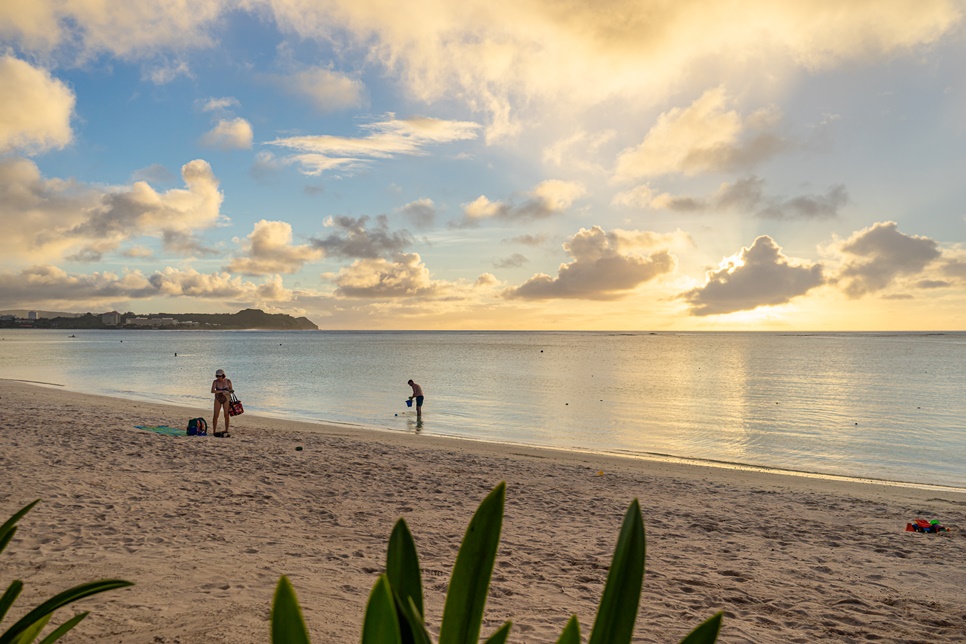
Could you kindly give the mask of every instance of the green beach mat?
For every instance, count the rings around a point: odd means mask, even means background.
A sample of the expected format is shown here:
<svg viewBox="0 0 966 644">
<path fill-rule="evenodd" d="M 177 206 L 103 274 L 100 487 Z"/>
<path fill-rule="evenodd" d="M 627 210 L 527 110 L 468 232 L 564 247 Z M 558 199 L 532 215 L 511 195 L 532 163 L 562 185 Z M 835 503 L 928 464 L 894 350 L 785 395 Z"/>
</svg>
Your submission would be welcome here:
<svg viewBox="0 0 966 644">
<path fill-rule="evenodd" d="M 157 433 L 160 434 L 172 436 L 186 436 L 186 430 L 182 428 L 181 429 L 167 426 L 165 425 L 160 426 L 150 425 L 145 425 L 143 426 L 135 426 L 136 428 Z"/>
</svg>

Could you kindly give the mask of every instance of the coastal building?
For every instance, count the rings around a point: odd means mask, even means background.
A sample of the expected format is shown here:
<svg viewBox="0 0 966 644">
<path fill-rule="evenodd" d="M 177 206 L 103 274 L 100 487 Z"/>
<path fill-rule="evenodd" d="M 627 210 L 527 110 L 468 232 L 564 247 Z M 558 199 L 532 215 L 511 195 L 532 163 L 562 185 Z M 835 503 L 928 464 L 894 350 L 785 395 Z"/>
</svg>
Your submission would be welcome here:
<svg viewBox="0 0 966 644">
<path fill-rule="evenodd" d="M 102 314 L 102 323 L 109 326 L 116 326 L 120 324 L 120 313 L 116 311 L 111 311 L 111 312 Z"/>
</svg>

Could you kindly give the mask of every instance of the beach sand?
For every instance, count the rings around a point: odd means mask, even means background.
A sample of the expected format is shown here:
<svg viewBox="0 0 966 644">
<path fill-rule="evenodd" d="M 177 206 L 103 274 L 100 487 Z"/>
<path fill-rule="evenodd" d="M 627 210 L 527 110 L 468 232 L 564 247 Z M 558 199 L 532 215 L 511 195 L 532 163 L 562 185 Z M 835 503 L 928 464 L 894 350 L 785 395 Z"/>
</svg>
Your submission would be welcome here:
<svg viewBox="0 0 966 644">
<path fill-rule="evenodd" d="M 484 636 L 512 618 L 512 642 L 554 642 L 571 613 L 578 615 L 586 638 L 593 621 L 623 515 L 632 498 L 640 499 L 647 537 L 646 571 L 635 642 L 676 642 L 715 611 L 725 611 L 720 642 L 909 642 L 966 641 L 966 492 L 801 477 L 708 466 L 590 455 L 257 417 L 251 411 L 234 420 L 232 439 L 169 437 L 134 428 L 139 424 L 184 426 L 190 416 L 210 417 L 211 411 L 72 393 L 62 389 L 0 379 L 0 522 L 37 497 L 43 501 L 20 522 L 19 532 L 0 558 L 0 585 L 20 577 L 27 587 L 3 624 L 68 586 L 101 578 L 123 578 L 137 585 L 90 598 L 57 613 L 56 624 L 80 609 L 93 611 L 64 642 L 267 643 L 270 602 L 280 574 L 291 577 L 314 642 L 358 642 L 368 593 L 384 566 L 386 542 L 395 521 L 403 516 L 413 532 L 422 563 L 428 624 L 438 628 L 450 570 L 468 521 L 481 499 L 502 479 L 508 485 L 503 533 L 485 613 Z M 907 521 L 933 517 L 956 529 L 940 536 L 903 532 Z"/>
</svg>

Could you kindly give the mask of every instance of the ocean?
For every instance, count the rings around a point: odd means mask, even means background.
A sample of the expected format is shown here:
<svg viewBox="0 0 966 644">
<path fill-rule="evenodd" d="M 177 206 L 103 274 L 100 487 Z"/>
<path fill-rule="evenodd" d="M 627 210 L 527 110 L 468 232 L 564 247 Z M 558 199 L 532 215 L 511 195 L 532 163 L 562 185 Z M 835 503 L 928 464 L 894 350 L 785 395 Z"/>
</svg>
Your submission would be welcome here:
<svg viewBox="0 0 966 644">
<path fill-rule="evenodd" d="M 966 488 L 966 333 L 723 333 L 188 331 L 160 330 L 83 331 L 4 329 L 0 331 L 0 377 L 59 385 L 77 391 L 192 406 L 204 417 L 212 414 L 210 387 L 215 368 L 225 369 L 249 413 L 317 422 L 335 422 L 394 431 L 633 456 L 668 458 L 801 473 Z M 426 396 L 422 425 L 417 427 L 414 410 L 406 407 L 410 377 L 423 386 Z"/>
</svg>

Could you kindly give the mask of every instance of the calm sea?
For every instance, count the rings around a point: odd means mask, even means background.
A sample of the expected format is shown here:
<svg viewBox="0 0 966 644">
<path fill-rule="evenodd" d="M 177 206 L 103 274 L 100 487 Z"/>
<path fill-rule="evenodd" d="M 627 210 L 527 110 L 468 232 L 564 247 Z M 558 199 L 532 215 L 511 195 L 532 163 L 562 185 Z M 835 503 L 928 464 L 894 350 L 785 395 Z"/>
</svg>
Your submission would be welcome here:
<svg viewBox="0 0 966 644">
<path fill-rule="evenodd" d="M 966 488 L 966 333 L 876 334 L 488 332 L 346 332 L 60 331 L 0 329 L 0 377 L 58 384 L 78 391 L 190 405 L 206 416 L 211 412 L 210 386 L 216 367 L 226 369 L 248 412 L 311 421 L 333 421 L 401 431 L 578 450 L 637 455 L 661 455 L 814 473 Z M 416 428 L 414 412 L 406 407 L 410 377 L 423 386 L 427 397 L 422 428 Z"/>
</svg>

